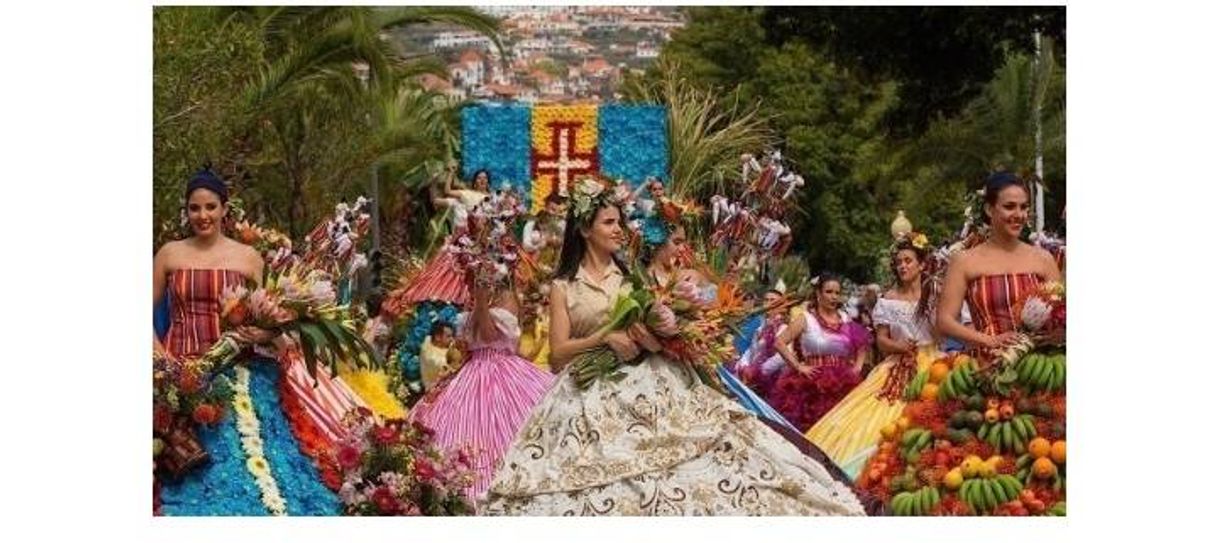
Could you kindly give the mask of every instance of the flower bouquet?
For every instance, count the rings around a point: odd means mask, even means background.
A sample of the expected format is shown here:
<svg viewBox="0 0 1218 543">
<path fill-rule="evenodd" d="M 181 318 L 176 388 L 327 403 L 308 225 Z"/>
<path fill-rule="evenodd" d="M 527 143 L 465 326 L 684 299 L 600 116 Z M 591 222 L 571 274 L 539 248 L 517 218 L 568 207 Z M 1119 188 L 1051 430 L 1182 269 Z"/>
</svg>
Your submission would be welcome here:
<svg viewBox="0 0 1218 543">
<path fill-rule="evenodd" d="M 994 375 L 994 384 L 997 391 L 1004 394 L 1012 384 L 1025 382 L 1028 378 L 1024 370 L 1032 364 L 1048 368 L 1044 370 L 1045 380 L 1039 384 L 1039 388 L 1051 390 L 1064 387 L 1065 359 L 1064 353 L 1066 326 L 1065 286 L 1060 283 L 1048 282 L 1019 299 L 1014 305 L 1012 313 L 1017 320 L 1016 325 L 1020 335 L 1016 341 L 997 350 L 994 354 L 995 363 L 986 373 Z M 1043 366 L 1035 362 L 1047 356 L 1055 362 Z M 1040 371 L 1031 378 L 1037 382 Z"/>
<path fill-rule="evenodd" d="M 254 248 L 264 259 L 271 270 L 281 271 L 295 264 L 298 260 L 292 251 L 293 247 L 291 239 L 286 235 L 276 230 L 252 224 L 244 220 L 237 222 L 234 226 L 234 237 L 239 241 Z"/>
<path fill-rule="evenodd" d="M 193 430 L 193 424 L 212 425 L 222 420 L 225 414 L 224 406 L 231 400 L 233 393 L 230 382 L 222 377 L 217 378 L 220 366 L 240 352 L 240 346 L 233 338 L 225 336 L 201 357 L 193 359 L 179 359 L 163 356 L 154 356 L 153 363 L 153 440 L 154 456 L 157 466 L 176 479 L 208 460 L 208 456 Z"/>
<path fill-rule="evenodd" d="M 601 330 L 608 331 L 621 330 L 635 323 L 642 323 L 658 341 L 663 355 L 674 361 L 688 364 L 704 384 L 722 388 L 715 374 L 717 365 L 734 359 L 735 354 L 728 328 L 731 322 L 744 318 L 749 314 L 730 291 L 721 291 L 716 301 L 703 299 L 699 287 L 690 279 L 673 280 L 665 284 L 646 284 L 637 270 L 632 276 L 633 287 L 628 293 L 620 294 L 610 312 L 610 319 Z M 597 379 L 620 380 L 625 375 L 618 371 L 622 363 L 609 347 L 599 347 L 579 354 L 572 362 L 572 375 L 579 389 L 587 389 Z M 720 299 L 729 300 L 730 303 L 717 303 Z"/>
<path fill-rule="evenodd" d="M 459 265 L 472 274 L 473 282 L 477 287 L 495 289 L 509 284 L 513 277 L 513 271 L 517 269 L 520 256 L 520 249 L 514 235 L 516 221 L 523 211 L 523 207 L 512 192 L 499 194 L 474 208 L 468 215 L 465 227 L 456 240 L 454 250 Z"/>
<path fill-rule="evenodd" d="M 336 374 L 338 360 L 348 360 L 360 367 L 379 367 L 384 361 L 361 335 L 351 315 L 349 307 L 338 305 L 333 284 L 328 274 L 319 270 L 308 270 L 298 266 L 279 274 L 270 274 L 264 286 L 251 290 L 242 286 L 226 288 L 221 297 L 221 324 L 227 328 L 250 326 L 276 334 L 287 334 L 298 340 L 308 371 L 315 376 L 318 360 L 328 363 L 331 371 Z"/>
<path fill-rule="evenodd" d="M 464 450 L 451 454 L 443 452 L 433 445 L 431 429 L 399 419 L 377 423 L 370 411 L 361 408 L 348 414 L 343 421 L 348 429 L 347 436 L 337 449 L 336 460 L 344 478 L 339 492 L 346 514 L 361 516 L 450 516 L 470 514 L 474 509 L 464 496 L 464 491 L 473 484 L 474 478 L 469 456 Z"/>
</svg>

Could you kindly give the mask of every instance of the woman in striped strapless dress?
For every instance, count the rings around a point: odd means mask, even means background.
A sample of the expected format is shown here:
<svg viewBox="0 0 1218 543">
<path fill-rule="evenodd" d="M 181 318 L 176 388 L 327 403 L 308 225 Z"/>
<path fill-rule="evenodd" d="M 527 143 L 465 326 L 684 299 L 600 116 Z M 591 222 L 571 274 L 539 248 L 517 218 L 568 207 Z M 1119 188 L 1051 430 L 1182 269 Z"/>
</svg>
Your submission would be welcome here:
<svg viewBox="0 0 1218 543">
<path fill-rule="evenodd" d="M 990 222 L 990 235 L 987 241 L 960 254 L 948 267 L 937 313 L 937 325 L 940 333 L 962 341 L 979 351 L 979 359 L 986 362 L 988 352 L 1001 347 L 1015 337 L 1016 324 L 1012 306 L 1022 297 L 1045 281 L 1060 282 L 1062 278 L 1057 262 L 1048 252 L 1021 241 L 1020 234 L 1027 223 L 1030 205 L 1030 193 L 1025 183 L 1013 174 L 1003 172 L 990 177 L 985 188 L 985 212 Z M 966 299 L 972 320 L 972 329 L 957 320 Z"/>
<path fill-rule="evenodd" d="M 498 299 L 491 306 L 491 293 L 483 289 L 474 290 L 473 310 L 458 317 L 459 334 L 468 346 L 465 362 L 456 374 L 442 381 L 412 408 L 410 418 L 434 430 L 437 445 L 451 450 L 466 449 L 476 471 L 476 480 L 466 493 L 474 503 L 488 490 L 493 472 L 508 446 L 532 410 L 554 381 L 554 376 L 515 354 L 521 333 L 517 315 L 518 307 L 513 290 L 509 288 L 499 293 Z"/>
<path fill-rule="evenodd" d="M 325 406 L 351 402 L 330 394 L 336 390 L 324 379 L 316 391 L 301 393 L 303 382 L 272 359 L 258 358 L 227 372 L 225 378 L 250 393 L 248 403 L 235 397 L 222 420 L 213 426 L 197 426 L 197 435 L 210 460 L 176 480 L 158 480 L 154 489 L 154 506 L 164 515 L 315 515 L 336 514 L 341 510 L 337 496 L 325 486 L 315 460 L 323 454 L 318 448 L 335 437 L 324 422 L 334 410 Z M 154 260 L 154 304 L 169 296 L 170 325 L 162 343 L 154 333 L 154 350 L 162 356 L 179 359 L 196 357 L 207 351 L 221 336 L 220 299 L 225 287 L 261 282 L 263 259 L 250 247 L 226 237 L 220 229 L 227 211 L 227 190 L 221 180 L 206 169 L 193 177 L 187 188 L 188 216 L 194 235 L 186 240 L 168 243 L 159 250 Z M 238 334 L 261 344 L 270 339 L 253 330 L 240 330 Z M 305 414 L 290 421 L 284 409 L 290 409 Z M 310 446 L 302 447 L 301 435 L 311 436 Z M 249 452 L 260 449 L 260 456 Z"/>
</svg>

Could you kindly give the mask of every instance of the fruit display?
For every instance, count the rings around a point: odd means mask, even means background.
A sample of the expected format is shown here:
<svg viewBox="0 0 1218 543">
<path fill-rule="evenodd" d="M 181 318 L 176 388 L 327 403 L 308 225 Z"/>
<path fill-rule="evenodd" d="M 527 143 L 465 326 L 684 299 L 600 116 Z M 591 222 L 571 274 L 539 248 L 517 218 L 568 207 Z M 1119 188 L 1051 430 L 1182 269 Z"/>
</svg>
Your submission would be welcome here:
<svg viewBox="0 0 1218 543">
<path fill-rule="evenodd" d="M 992 516 L 1065 515 L 1066 480 L 1065 435 L 1065 356 L 1063 348 L 1042 346 L 1028 351 L 1015 359 L 997 358 L 985 366 L 964 353 L 943 357 L 911 378 L 903 393 L 907 404 L 901 418 L 881 431 L 882 439 L 857 481 L 861 488 L 885 501 L 890 513 L 899 516 L 945 515 L 988 515 Z"/>
</svg>

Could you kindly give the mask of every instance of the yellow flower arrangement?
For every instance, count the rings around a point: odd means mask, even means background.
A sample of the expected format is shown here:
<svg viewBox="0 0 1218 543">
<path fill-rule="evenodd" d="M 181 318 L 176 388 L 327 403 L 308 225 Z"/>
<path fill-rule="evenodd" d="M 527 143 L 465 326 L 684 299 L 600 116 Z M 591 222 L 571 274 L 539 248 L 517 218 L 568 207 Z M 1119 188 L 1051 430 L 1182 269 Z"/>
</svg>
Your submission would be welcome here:
<svg viewBox="0 0 1218 543">
<path fill-rule="evenodd" d="M 380 417 L 388 419 L 400 419 L 406 417 L 407 411 L 395 397 L 389 392 L 389 379 L 387 374 L 383 371 L 356 369 L 345 363 L 338 366 L 340 379 L 349 386 L 352 391 L 363 400 L 374 413 Z"/>
<path fill-rule="evenodd" d="M 579 153 L 586 154 L 594 151 L 597 143 L 597 107 L 593 105 L 579 105 L 577 106 L 540 106 L 532 109 L 531 138 L 533 152 L 548 155 L 551 151 L 554 134 L 550 126 L 556 122 L 569 122 L 578 123 L 583 127 L 575 132 L 575 149 L 570 150 L 571 154 Z M 544 207 L 544 200 L 553 192 L 556 181 L 554 174 L 542 174 L 533 180 L 532 191 L 532 212 L 536 213 Z"/>
</svg>

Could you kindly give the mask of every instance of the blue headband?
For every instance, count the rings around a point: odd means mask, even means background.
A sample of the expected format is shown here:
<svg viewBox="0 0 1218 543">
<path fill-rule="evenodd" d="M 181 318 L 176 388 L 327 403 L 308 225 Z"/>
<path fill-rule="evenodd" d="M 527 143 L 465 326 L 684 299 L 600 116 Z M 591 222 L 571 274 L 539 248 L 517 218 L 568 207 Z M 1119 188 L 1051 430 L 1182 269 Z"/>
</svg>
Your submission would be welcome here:
<svg viewBox="0 0 1218 543">
<path fill-rule="evenodd" d="M 206 189 L 218 195 L 222 203 L 227 202 L 228 196 L 227 184 L 208 168 L 205 167 L 194 174 L 188 183 L 186 193 L 187 199 L 196 189 Z"/>
<path fill-rule="evenodd" d="M 1014 173 L 1003 171 L 994 173 L 987 179 L 986 184 L 987 188 L 1001 188 L 1011 184 L 1015 184 L 1020 182 L 1020 180 Z"/>
</svg>

